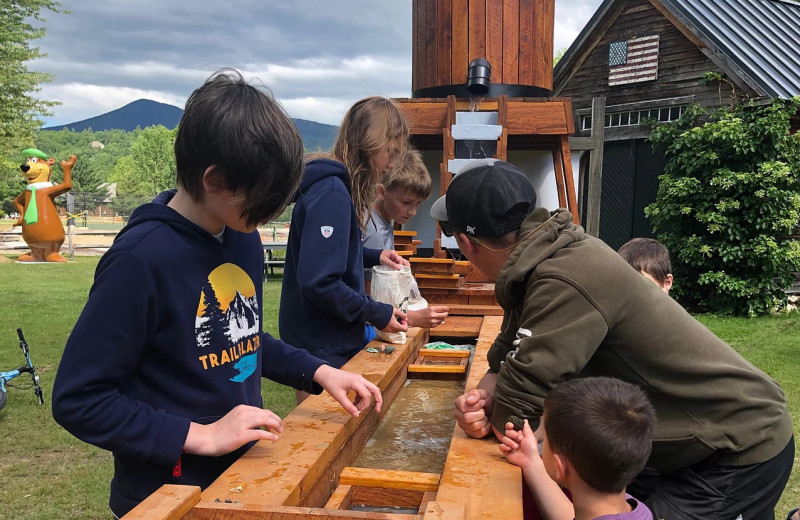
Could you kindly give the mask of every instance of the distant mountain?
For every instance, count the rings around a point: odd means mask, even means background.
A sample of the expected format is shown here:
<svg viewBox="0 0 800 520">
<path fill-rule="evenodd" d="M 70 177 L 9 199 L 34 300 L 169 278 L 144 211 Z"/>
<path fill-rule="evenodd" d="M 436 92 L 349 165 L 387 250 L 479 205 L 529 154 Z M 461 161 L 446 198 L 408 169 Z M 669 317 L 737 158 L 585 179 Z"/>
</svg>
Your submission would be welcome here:
<svg viewBox="0 0 800 520">
<path fill-rule="evenodd" d="M 44 130 L 60 130 L 66 128 L 78 132 L 88 129 L 95 131 L 101 131 L 117 129 L 127 131 L 131 131 L 139 127 L 144 128 L 150 126 L 162 125 L 171 129 L 177 127 L 183 112 L 181 108 L 171 105 L 144 99 L 140 99 L 112 111 L 84 120 L 64 125 L 44 128 Z"/>
<path fill-rule="evenodd" d="M 84 120 L 64 125 L 43 128 L 43 130 L 52 130 L 56 131 L 66 128 L 78 132 L 88 129 L 95 131 L 102 131 L 116 129 L 131 131 L 138 127 L 143 128 L 150 126 L 161 125 L 171 129 L 177 126 L 183 113 L 182 109 L 175 106 L 144 99 L 140 99 L 115 110 Z M 305 148 L 309 151 L 332 149 L 339 127 L 301 119 L 292 119 L 301 135 Z"/>
<path fill-rule="evenodd" d="M 306 151 L 329 150 L 333 147 L 338 131 L 338 127 L 336 126 L 300 119 L 292 118 L 301 136 Z"/>
</svg>

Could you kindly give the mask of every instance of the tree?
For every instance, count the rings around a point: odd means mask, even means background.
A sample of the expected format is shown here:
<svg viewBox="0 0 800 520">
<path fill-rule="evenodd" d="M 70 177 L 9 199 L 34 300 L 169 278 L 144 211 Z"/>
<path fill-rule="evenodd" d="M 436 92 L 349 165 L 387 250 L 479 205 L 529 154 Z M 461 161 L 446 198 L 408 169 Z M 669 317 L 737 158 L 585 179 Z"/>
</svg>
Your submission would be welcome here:
<svg viewBox="0 0 800 520">
<path fill-rule="evenodd" d="M 5 201 L 17 195 L 24 185 L 19 169 L 21 151 L 34 145 L 34 132 L 43 124 L 40 118 L 50 114 L 49 109 L 58 103 L 35 98 L 35 93 L 40 91 L 39 85 L 53 80 L 51 74 L 29 71 L 25 63 L 43 56 L 37 47 L 31 47 L 29 41 L 44 37 L 45 27 L 33 27 L 32 21 L 44 23 L 42 11 L 60 12 L 60 3 L 50 0 L 0 0 L 0 201 Z"/>
<path fill-rule="evenodd" d="M 133 157 L 128 154 L 119 158 L 115 165 L 109 178 L 109 182 L 116 183 L 116 196 L 111 203 L 112 208 L 126 219 L 136 207 L 153 199 L 149 186 L 140 178 L 135 174 L 136 170 L 136 163 Z"/>
<path fill-rule="evenodd" d="M 555 52 L 553 62 L 553 67 L 554 67 L 558 64 L 565 54 L 567 50 L 567 48 L 566 47 L 562 47 Z"/>
<path fill-rule="evenodd" d="M 766 105 L 739 104 L 710 115 L 698 107 L 691 107 L 677 124 L 657 125 L 651 135 L 651 140 L 664 149 L 667 162 L 664 175 L 660 176 L 657 200 L 645 209 L 660 240 L 671 250 L 679 293 L 684 304 L 707 311 L 751 316 L 769 313 L 785 305 L 787 297 L 783 290 L 793 283 L 792 271 L 800 270 L 800 241 L 789 239 L 800 230 L 800 134 L 789 134 L 789 118 L 800 110 L 800 96 L 790 100 L 777 99 Z"/>
<path fill-rule="evenodd" d="M 131 156 L 133 160 L 133 174 L 137 182 L 147 190 L 144 194 L 153 195 L 167 189 L 174 188 L 176 184 L 176 168 L 174 154 L 174 142 L 177 130 L 170 130 L 161 125 L 146 128 L 141 130 L 138 136 L 131 146 Z"/>
<path fill-rule="evenodd" d="M 57 131 L 43 130 L 38 132 L 36 136 L 36 147 L 43 151 L 58 161 L 67 158 L 71 155 L 75 155 L 79 158 L 73 170 L 74 191 L 88 192 L 95 195 L 104 195 L 104 191 L 98 188 L 102 183 L 109 182 L 116 164 L 120 158 L 130 154 L 131 145 L 138 133 L 131 133 L 120 130 L 110 130 L 95 132 L 88 130 L 77 132 L 66 129 Z M 58 182 L 61 175 L 54 170 L 53 182 Z"/>
</svg>

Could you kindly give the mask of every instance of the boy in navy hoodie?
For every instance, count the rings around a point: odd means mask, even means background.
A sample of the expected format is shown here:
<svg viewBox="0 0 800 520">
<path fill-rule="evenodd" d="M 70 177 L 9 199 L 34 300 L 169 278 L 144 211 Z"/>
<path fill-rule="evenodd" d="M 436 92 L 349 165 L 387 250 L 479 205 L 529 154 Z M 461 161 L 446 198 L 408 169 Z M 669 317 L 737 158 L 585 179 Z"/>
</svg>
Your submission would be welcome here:
<svg viewBox="0 0 800 520">
<path fill-rule="evenodd" d="M 262 407 L 261 376 L 310 392 L 328 391 L 354 417 L 369 406 L 374 396 L 379 411 L 381 400 L 379 389 L 362 377 L 332 368 L 322 361 L 261 331 L 263 252 L 256 226 L 281 212 L 295 192 L 302 173 L 302 143 L 296 128 L 271 96 L 246 82 L 236 71 L 217 72 L 189 97 L 175 141 L 178 191 L 166 192 L 136 210 L 98 265 L 89 299 L 67 342 L 53 389 L 53 414 L 58 423 L 84 441 L 113 452 L 115 473 L 111 483 L 110 509 L 119 518 L 165 483 L 208 486 L 258 439 L 275 440 L 282 429 L 280 417 Z M 346 398 L 350 390 L 357 394 L 355 405 Z"/>
</svg>

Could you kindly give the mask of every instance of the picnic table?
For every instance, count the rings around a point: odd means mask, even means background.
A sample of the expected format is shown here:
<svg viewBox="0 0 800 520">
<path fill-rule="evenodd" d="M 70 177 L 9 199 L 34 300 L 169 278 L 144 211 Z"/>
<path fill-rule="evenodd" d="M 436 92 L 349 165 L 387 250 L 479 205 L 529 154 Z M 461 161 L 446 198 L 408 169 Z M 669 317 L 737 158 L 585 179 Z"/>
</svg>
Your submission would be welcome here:
<svg viewBox="0 0 800 520">
<path fill-rule="evenodd" d="M 270 274 L 274 274 L 274 268 L 277 267 L 283 268 L 285 264 L 285 256 L 277 257 L 273 254 L 277 251 L 281 250 L 285 251 L 287 246 L 286 242 L 269 241 L 271 242 L 262 242 L 262 246 L 264 250 L 264 275 L 266 281 L 267 270 L 269 269 Z"/>
</svg>

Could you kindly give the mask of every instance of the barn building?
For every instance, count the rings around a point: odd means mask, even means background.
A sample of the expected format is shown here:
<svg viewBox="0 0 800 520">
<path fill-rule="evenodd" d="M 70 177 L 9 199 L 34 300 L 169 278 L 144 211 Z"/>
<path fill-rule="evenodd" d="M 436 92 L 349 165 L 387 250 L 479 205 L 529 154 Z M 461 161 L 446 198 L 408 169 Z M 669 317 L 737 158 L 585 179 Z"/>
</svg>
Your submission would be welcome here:
<svg viewBox="0 0 800 520">
<path fill-rule="evenodd" d="M 570 142 L 573 157 L 580 156 L 577 181 L 581 221 L 588 231 L 617 248 L 632 237 L 653 235 L 643 209 L 656 198 L 659 177 L 664 167 L 663 154 L 653 150 L 647 140 L 649 129 L 639 123 L 646 117 L 670 122 L 681 115 L 687 106 L 697 104 L 712 110 L 745 100 L 767 101 L 773 98 L 789 98 L 800 94 L 800 4 L 786 0 L 605 0 L 554 69 L 553 96 L 571 98 L 575 133 Z M 800 126 L 800 117 L 792 126 Z"/>
</svg>

